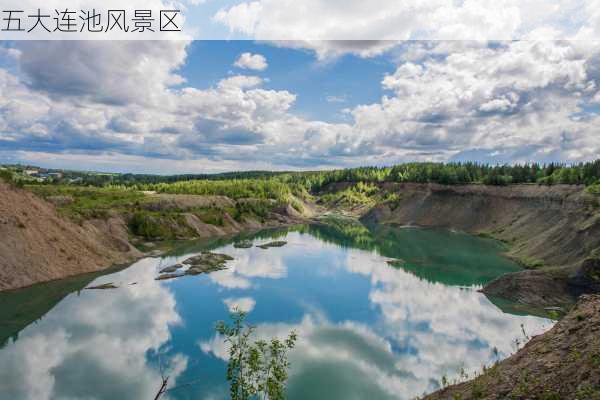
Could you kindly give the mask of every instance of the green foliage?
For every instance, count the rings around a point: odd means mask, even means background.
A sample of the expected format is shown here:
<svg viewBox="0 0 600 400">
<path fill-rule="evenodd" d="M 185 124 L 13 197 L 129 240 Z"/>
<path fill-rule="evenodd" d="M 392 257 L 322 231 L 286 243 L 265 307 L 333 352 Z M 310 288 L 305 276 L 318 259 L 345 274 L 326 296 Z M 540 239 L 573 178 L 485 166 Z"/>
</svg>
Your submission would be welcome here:
<svg viewBox="0 0 600 400">
<path fill-rule="evenodd" d="M 376 203 L 375 194 L 379 191 L 378 187 L 371 183 L 357 182 L 357 183 L 341 191 L 326 194 L 321 197 L 323 201 L 328 204 L 334 204 L 340 206 L 373 205 Z"/>
<path fill-rule="evenodd" d="M 237 202 L 235 208 L 234 212 L 233 217 L 236 221 L 241 222 L 243 221 L 244 217 L 250 216 L 253 217 L 257 217 L 263 223 L 271 209 L 273 208 L 273 204 L 266 200 L 256 199 L 250 200 Z"/>
<path fill-rule="evenodd" d="M 0 168 L 0 180 L 2 180 L 9 184 L 13 187 L 17 187 L 21 188 L 24 187 L 24 180 L 20 179 L 16 174 L 9 170 Z"/>
<path fill-rule="evenodd" d="M 127 211 L 136 206 L 141 204 L 145 199 L 143 193 L 122 187 L 89 187 L 62 185 L 31 185 L 26 188 L 31 190 L 40 197 L 47 199 L 51 197 L 60 196 L 71 198 L 72 202 L 58 206 L 59 211 L 64 213 L 71 217 L 87 219 L 88 218 L 104 218 L 111 210 L 120 211 Z"/>
<path fill-rule="evenodd" d="M 577 400 L 600 400 L 600 388 L 596 387 L 587 384 L 577 389 L 574 399 Z"/>
<path fill-rule="evenodd" d="M 591 194 L 596 195 L 600 195 L 600 182 L 599 182 L 591 185 L 586 188 L 586 191 Z"/>
<path fill-rule="evenodd" d="M 10 170 L 6 169 L 0 169 L 0 179 L 4 180 L 5 182 L 9 183 L 13 181 L 13 174 Z"/>
<path fill-rule="evenodd" d="M 172 238 L 174 235 L 162 219 L 154 216 L 147 212 L 140 211 L 133 214 L 128 221 L 128 225 L 131 232 L 135 235 L 149 239 L 162 238 L 160 239 Z"/>
<path fill-rule="evenodd" d="M 600 160 L 591 162 L 568 165 L 558 163 L 542 164 L 489 165 L 471 162 L 457 163 L 408 163 L 387 167 L 363 167 L 351 169 L 313 172 L 289 173 L 279 175 L 273 178 L 292 185 L 302 187 L 311 192 L 318 192 L 333 183 L 342 182 L 363 182 L 367 183 L 394 182 L 435 183 L 452 185 L 459 184 L 478 183 L 490 185 L 505 185 L 521 183 L 556 184 L 580 184 L 591 185 L 600 182 Z"/>
<path fill-rule="evenodd" d="M 281 202 L 285 202 L 289 199 L 291 192 L 289 186 L 275 179 L 268 180 L 246 179 L 234 179 L 230 180 L 204 180 L 182 181 L 171 183 L 148 184 L 134 185 L 133 188 L 141 190 L 154 191 L 161 193 L 182 194 L 207 195 L 221 195 L 229 197 L 233 199 L 252 198 L 265 199 L 273 199 Z"/>
<path fill-rule="evenodd" d="M 230 345 L 227 373 L 227 379 L 230 383 L 230 396 L 232 400 L 264 399 L 275 400 L 281 400 L 285 398 L 285 386 L 288 376 L 288 369 L 290 365 L 287 356 L 288 351 L 294 347 L 297 337 L 293 330 L 285 340 L 274 338 L 269 341 L 261 340 L 252 341 L 254 327 L 244 322 L 246 314 L 242 312 L 234 312 L 231 316 L 233 323 L 230 327 L 222 321 L 217 324 L 217 332 L 224 337 L 226 342 Z"/>
<path fill-rule="evenodd" d="M 207 209 L 196 210 L 194 213 L 202 222 L 213 225 L 218 226 L 224 226 L 224 219 L 223 215 L 224 211 L 222 209 L 214 208 L 205 208 Z"/>
<path fill-rule="evenodd" d="M 526 269 L 536 269 L 540 268 L 544 266 L 544 262 L 541 260 L 524 257 L 519 259 L 518 258 L 519 265 L 520 264 Z"/>
</svg>

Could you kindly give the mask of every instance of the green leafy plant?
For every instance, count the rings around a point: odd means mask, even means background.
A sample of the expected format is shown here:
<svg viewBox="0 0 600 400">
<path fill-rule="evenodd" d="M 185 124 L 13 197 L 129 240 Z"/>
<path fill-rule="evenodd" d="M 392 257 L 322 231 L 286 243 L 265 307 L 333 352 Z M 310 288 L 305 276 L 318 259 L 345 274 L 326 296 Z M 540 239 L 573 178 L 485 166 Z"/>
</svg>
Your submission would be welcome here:
<svg viewBox="0 0 600 400">
<path fill-rule="evenodd" d="M 292 331 L 286 339 L 273 338 L 268 341 L 264 340 L 253 341 L 253 335 L 255 327 L 245 323 L 246 313 L 236 311 L 231 314 L 233 324 L 229 325 L 222 321 L 218 323 L 216 329 L 218 333 L 224 337 L 229 346 L 229 359 L 227 371 L 227 379 L 230 383 L 230 396 L 232 400 L 264 399 L 275 400 L 285 399 L 285 386 L 288 376 L 288 369 L 290 365 L 287 354 L 294 346 L 297 339 L 296 333 Z"/>
</svg>

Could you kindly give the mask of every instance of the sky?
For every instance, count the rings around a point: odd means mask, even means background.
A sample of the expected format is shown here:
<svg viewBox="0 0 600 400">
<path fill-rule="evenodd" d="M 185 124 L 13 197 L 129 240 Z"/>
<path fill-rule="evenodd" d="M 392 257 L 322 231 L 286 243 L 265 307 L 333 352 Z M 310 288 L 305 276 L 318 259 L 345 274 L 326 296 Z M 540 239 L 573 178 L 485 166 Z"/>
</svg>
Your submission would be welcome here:
<svg viewBox="0 0 600 400">
<path fill-rule="evenodd" d="M 515 2 L 492 2 L 484 8 L 480 2 L 439 2 L 438 8 L 393 8 L 384 0 L 375 1 L 388 13 L 367 13 L 361 3 L 309 0 L 294 13 L 282 1 L 258 0 L 252 2 L 187 0 L 186 19 L 203 28 L 206 36 L 230 37 L 236 40 L 85 41 L 81 40 L 24 41 L 0 40 L 0 164 L 17 162 L 57 168 L 168 174 L 260 169 L 279 170 L 306 170 L 392 164 L 410 161 L 475 161 L 502 163 L 563 161 L 568 163 L 596 159 L 600 153 L 600 37 L 600 6 L 594 8 L 595 0 L 572 3 L 555 1 L 540 10 Z M 320 40 L 324 38 L 395 38 L 391 40 Z M 478 40 L 420 40 L 420 38 L 458 37 Z M 494 8 L 496 3 L 503 3 L 502 12 Z"/>
</svg>

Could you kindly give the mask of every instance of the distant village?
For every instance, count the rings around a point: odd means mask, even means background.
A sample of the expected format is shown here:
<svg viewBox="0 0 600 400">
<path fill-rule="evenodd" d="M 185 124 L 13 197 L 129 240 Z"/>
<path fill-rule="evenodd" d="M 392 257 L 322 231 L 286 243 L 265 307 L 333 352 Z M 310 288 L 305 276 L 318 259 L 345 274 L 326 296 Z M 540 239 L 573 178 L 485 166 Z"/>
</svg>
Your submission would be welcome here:
<svg viewBox="0 0 600 400">
<path fill-rule="evenodd" d="M 40 183 L 40 184 L 47 183 L 80 184 L 94 183 L 98 181 L 106 182 L 111 180 L 113 174 L 89 172 L 64 170 L 56 169 L 51 169 L 28 165 L 14 164 L 8 165 L 0 165 L 0 170 L 9 170 L 17 179 L 31 184 Z"/>
</svg>

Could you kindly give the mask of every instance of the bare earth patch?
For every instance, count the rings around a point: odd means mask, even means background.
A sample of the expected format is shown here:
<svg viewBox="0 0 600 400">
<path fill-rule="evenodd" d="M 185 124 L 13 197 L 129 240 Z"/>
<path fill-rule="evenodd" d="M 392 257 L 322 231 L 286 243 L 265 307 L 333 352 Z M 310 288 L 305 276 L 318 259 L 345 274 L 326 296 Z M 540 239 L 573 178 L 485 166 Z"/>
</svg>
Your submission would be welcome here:
<svg viewBox="0 0 600 400">
<path fill-rule="evenodd" d="M 552 400 L 600 400 L 600 295 L 584 295 L 570 312 L 549 331 L 532 339 L 514 355 L 488 369 L 480 376 L 473 380 L 446 388 L 427 396 L 422 400 L 521 399 Z"/>
</svg>

